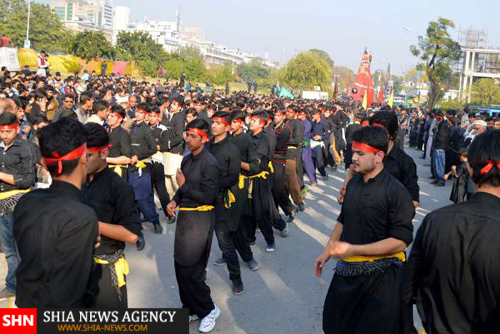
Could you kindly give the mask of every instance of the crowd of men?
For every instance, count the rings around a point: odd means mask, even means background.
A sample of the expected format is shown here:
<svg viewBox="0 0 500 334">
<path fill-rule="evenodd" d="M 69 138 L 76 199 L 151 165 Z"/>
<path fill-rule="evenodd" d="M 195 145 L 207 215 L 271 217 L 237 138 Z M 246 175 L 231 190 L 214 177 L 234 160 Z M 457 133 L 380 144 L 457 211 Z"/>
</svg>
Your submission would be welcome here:
<svg viewBox="0 0 500 334">
<path fill-rule="evenodd" d="M 0 82 L 0 243 L 9 268 L 1 298 L 15 297 L 14 307 L 86 307 L 127 308 L 126 276 L 130 270 L 124 256 L 125 243 L 134 244 L 140 252 L 148 242 L 141 224 L 151 222 L 155 234 L 164 232 L 155 201 L 156 196 L 168 224 L 175 224 L 175 270 L 182 306 L 190 310 L 190 322 L 200 319 L 200 332 L 212 331 L 221 312 L 212 299 L 205 277 L 214 233 L 223 256 L 212 263 L 228 268 L 232 291 L 236 296 L 245 292 L 239 258 L 254 272 L 261 266 L 252 253 L 259 229 L 270 253 L 277 251 L 276 234 L 285 239 L 290 232 L 288 226 L 305 207 L 308 190 L 345 162 L 345 177 L 338 200 L 343 206 L 325 250 L 315 261 L 315 274 L 320 277 L 324 264 L 332 257 L 339 259 L 325 302 L 323 328 L 326 333 L 383 333 L 414 332 L 411 307 L 416 301 L 427 333 L 483 331 L 498 325 L 496 298 L 500 289 L 495 267 L 498 252 L 494 252 L 500 180 L 500 132 L 487 129 L 500 127 L 500 121 L 467 112 L 410 110 L 386 106 L 365 111 L 347 96 L 334 102 L 281 98 L 247 92 L 203 91 L 180 84 L 137 82 L 128 77 L 85 74 L 83 78 L 24 70 L 14 74 L 4 69 Z M 406 250 L 413 240 L 413 217 L 420 201 L 416 163 L 403 149 L 408 137 L 410 146 L 423 150 L 437 186 L 442 186 L 450 176 L 456 178 L 460 206 L 441 209 L 427 216 L 418 232 L 408 262 Z M 461 317 L 460 321 L 450 322 L 453 316 Z M 485 244 L 477 235 L 492 241 Z M 480 263 L 471 267 L 471 259 Z"/>
</svg>

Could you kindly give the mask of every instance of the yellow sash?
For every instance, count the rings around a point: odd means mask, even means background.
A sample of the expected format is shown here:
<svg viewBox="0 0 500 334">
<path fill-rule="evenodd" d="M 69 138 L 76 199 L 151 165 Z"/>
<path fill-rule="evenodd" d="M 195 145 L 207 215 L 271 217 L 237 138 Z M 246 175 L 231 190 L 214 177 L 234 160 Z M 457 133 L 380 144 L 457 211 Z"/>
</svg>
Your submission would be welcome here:
<svg viewBox="0 0 500 334">
<path fill-rule="evenodd" d="M 25 189 L 21 190 L 14 190 L 2 192 L 0 194 L 0 200 L 4 200 L 9 198 L 15 195 L 23 193 L 26 193 L 30 191 L 30 189 Z"/>
<path fill-rule="evenodd" d="M 114 169 L 112 170 L 121 177 L 122 175 L 122 167 L 125 168 L 128 166 L 126 165 L 120 165 L 112 164 L 108 164 L 108 168 Z"/>
<path fill-rule="evenodd" d="M 224 200 L 224 205 L 226 209 L 229 209 L 232 205 L 232 204 L 236 202 L 236 199 L 234 195 L 231 191 L 232 190 L 228 190 L 227 198 L 225 195 Z"/>
<path fill-rule="evenodd" d="M 118 281 L 118 287 L 120 288 L 126 284 L 125 280 L 125 276 L 129 274 L 129 266 L 126 260 L 122 257 L 114 264 Z M 109 264 L 109 262 L 105 260 L 94 258 L 94 262 L 100 264 Z"/>
<path fill-rule="evenodd" d="M 403 262 L 405 262 L 406 258 L 404 252 L 400 252 L 395 254 L 382 256 L 355 256 L 349 257 L 342 259 L 343 261 L 348 262 L 371 262 L 382 259 L 393 258 L 397 258 L 401 260 Z"/>
<path fill-rule="evenodd" d="M 210 211 L 214 209 L 214 206 L 208 205 L 204 205 L 194 208 L 179 208 L 179 211 L 196 211 L 205 212 Z"/>
</svg>

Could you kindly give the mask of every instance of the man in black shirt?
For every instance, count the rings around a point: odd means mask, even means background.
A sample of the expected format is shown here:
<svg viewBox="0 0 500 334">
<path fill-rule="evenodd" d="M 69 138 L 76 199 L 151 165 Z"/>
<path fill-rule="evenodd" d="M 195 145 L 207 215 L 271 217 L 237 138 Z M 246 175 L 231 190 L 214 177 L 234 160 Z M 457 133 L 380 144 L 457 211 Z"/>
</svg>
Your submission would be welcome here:
<svg viewBox="0 0 500 334">
<path fill-rule="evenodd" d="M 184 116 L 182 112 L 183 103 L 184 103 L 182 96 L 178 95 L 172 99 L 170 106 L 170 111 L 165 122 L 166 130 L 162 132 L 159 143 L 161 152 L 164 152 L 165 180 L 166 187 L 170 198 L 173 198 L 178 188 L 176 177 L 177 170 L 180 168 L 184 151 L 183 144 L 184 120 Z"/>
<path fill-rule="evenodd" d="M 388 172 L 402 183 L 409 192 L 415 207 L 418 207 L 419 203 L 419 191 L 417 170 L 417 166 L 411 157 L 402 150 L 399 146 L 395 145 L 395 139 L 397 135 L 398 124 L 396 116 L 392 111 L 379 111 L 370 118 L 370 125 L 380 127 L 387 131 L 389 135 L 389 142 L 388 151 L 384 159 L 384 167 Z M 346 171 L 346 176 L 341 189 L 340 203 L 342 203 L 342 196 L 345 195 L 345 189 L 349 181 L 352 177 L 353 171 L 351 168 Z"/>
<path fill-rule="evenodd" d="M 287 124 L 291 129 L 291 135 L 287 152 L 286 160 L 286 186 L 291 196 L 293 201 L 298 207 L 299 211 L 305 211 L 305 206 L 300 193 L 301 188 L 297 171 L 298 167 L 302 168 L 301 149 L 304 136 L 304 126 L 301 121 L 296 118 L 297 114 L 300 110 L 294 106 L 288 106 L 286 110 L 286 116 Z"/>
<path fill-rule="evenodd" d="M 208 124 L 203 120 L 194 120 L 187 126 L 187 133 L 186 144 L 191 153 L 183 159 L 181 167 L 176 176 L 179 187 L 173 199 L 167 207 L 169 215 L 175 216 L 175 209 L 179 206 L 174 250 L 175 268 L 180 297 L 184 307 L 189 309 L 190 317 L 190 322 L 201 319 L 199 331 L 206 333 L 214 329 L 220 310 L 213 302 L 210 293 L 210 288 L 206 285 L 205 271 L 210 252 L 215 222 L 215 216 L 214 207 L 217 202 L 218 193 L 219 171 L 216 159 L 203 147 L 209 141 L 208 132 Z"/>
<path fill-rule="evenodd" d="M 217 204 L 215 208 L 216 219 L 215 230 L 219 246 L 222 252 L 222 256 L 227 264 L 228 269 L 232 283 L 232 290 L 235 295 L 239 295 L 244 292 L 244 288 L 241 276 L 239 261 L 235 246 L 230 235 L 230 214 L 229 210 L 235 201 L 234 195 L 230 189 L 238 183 L 241 164 L 240 153 L 237 147 L 231 143 L 228 133 L 230 129 L 231 116 L 227 112 L 218 112 L 213 115 L 211 129 L 211 134 L 214 138 L 206 145 L 206 149 L 217 159 L 219 170 L 218 193 Z"/>
<path fill-rule="evenodd" d="M 402 297 L 403 305 L 403 327 L 399 333 L 417 333 L 413 324 L 413 303 L 416 305 L 426 333 L 496 333 L 500 327 L 500 307 L 498 297 L 500 293 L 500 246 L 499 241 L 500 232 L 500 131 L 489 131 L 478 136 L 472 143 L 468 151 L 468 166 L 471 177 L 476 186 L 476 191 L 470 200 L 436 210 L 427 215 L 417 232 L 406 268 Z"/>
<path fill-rule="evenodd" d="M 29 144 L 18 137 L 20 131 L 16 115 L 9 112 L 5 112 L 0 115 L 0 136 L 2 140 L 0 144 L 0 247 L 5 256 L 7 263 L 7 272 L 5 289 L 0 292 L 0 300 L 14 296 L 16 289 L 16 280 L 15 273 L 20 260 L 16 249 L 16 245 L 14 237 L 14 221 L 13 212 L 16 205 L 22 196 L 29 191 L 35 180 L 36 151 Z"/>
<path fill-rule="evenodd" d="M 93 208 L 97 215 L 99 222 L 99 230 L 101 234 L 101 246 L 95 251 L 94 260 L 99 265 L 102 275 L 99 281 L 99 291 L 95 307 L 100 308 L 127 308 L 128 304 L 125 277 L 128 273 L 128 265 L 124 256 L 125 242 L 135 244 L 142 230 L 138 208 L 135 201 L 133 188 L 129 184 L 108 168 L 106 160 L 109 153 L 109 137 L 105 129 L 100 125 L 93 123 L 88 123 L 84 127 L 87 142 L 88 158 L 88 176 L 83 188 L 84 203 Z"/>
<path fill-rule="evenodd" d="M 152 223 L 154 227 L 154 233 L 161 234 L 163 230 L 159 218 L 154 201 L 151 184 L 151 165 L 150 158 L 157 152 L 156 147 L 156 142 L 152 132 L 148 125 L 144 122 L 148 107 L 145 103 L 138 106 L 136 114 L 136 121 L 131 130 L 130 134 L 132 149 L 138 161 L 134 166 L 130 166 L 129 171 L 129 177 L 128 182 L 133 186 L 137 203 L 140 211 L 146 220 Z M 141 234 L 137 243 L 138 250 L 144 249 L 144 238 Z"/>
<path fill-rule="evenodd" d="M 355 132 L 353 136 L 353 155 L 351 168 L 357 173 L 348 185 L 344 203 L 331 237 L 321 255 L 315 260 L 315 275 L 319 277 L 326 262 L 332 257 L 339 258 L 325 302 L 323 317 L 323 329 L 325 333 L 399 333 L 400 286 L 403 274 L 404 251 L 412 241 L 413 235 L 412 219 L 415 212 L 410 196 L 402 184 L 384 170 L 383 160 L 388 148 L 388 133 L 379 127 L 368 126 Z"/>
<path fill-rule="evenodd" d="M 107 161 L 109 167 L 123 179 L 127 181 L 128 175 L 128 164 L 135 164 L 137 161 L 137 157 L 133 154 L 130 137 L 127 131 L 121 126 L 123 121 L 126 116 L 123 107 L 116 105 L 111 108 L 111 112 L 108 114 L 107 123 L 110 128 L 109 139 L 110 137 L 110 146 Z"/>
<path fill-rule="evenodd" d="M 161 112 L 158 105 L 152 105 L 148 114 L 148 121 L 156 142 L 156 147 L 157 151 L 151 158 L 152 161 L 151 176 L 152 187 L 156 190 L 163 211 L 168 220 L 168 223 L 176 222 L 167 214 L 166 207 L 170 201 L 170 198 L 167 191 L 165 183 L 164 164 L 163 154 L 159 151 L 160 149 L 159 142 L 162 134 L 166 129 L 165 125 L 160 124 Z"/>
<path fill-rule="evenodd" d="M 446 184 L 444 178 L 446 163 L 446 151 L 449 147 L 449 128 L 447 120 L 444 119 L 444 115 L 442 111 L 438 110 L 435 114 L 436 121 L 438 122 L 437 131 L 434 137 L 432 145 L 433 151 L 433 159 L 434 163 L 433 174 L 435 176 L 435 180 L 430 184 L 432 184 L 438 187 L 442 187 Z"/>
<path fill-rule="evenodd" d="M 16 305 L 21 308 L 81 308 L 92 304 L 93 300 L 87 292 L 91 281 L 94 249 L 98 235 L 98 221 L 94 210 L 84 204 L 80 189 L 85 181 L 87 173 L 86 145 L 83 125 L 73 118 L 64 118 L 39 130 L 38 134 L 40 147 L 44 162 L 53 179 L 51 186 L 47 189 L 37 189 L 23 196 L 14 212 L 14 231 L 21 261 L 16 273 L 17 280 Z"/>
<path fill-rule="evenodd" d="M 271 154 L 269 141 L 263 130 L 268 118 L 268 114 L 263 111 L 257 111 L 252 114 L 250 125 L 251 137 L 257 148 L 257 156 L 259 160 L 259 168 L 258 173 L 249 176 L 249 188 L 248 201 L 243 218 L 244 223 L 248 228 L 248 236 L 251 245 L 255 243 L 255 236 L 256 228 L 258 225 L 267 243 L 266 252 L 270 253 L 275 251 L 276 247 L 273 232 L 273 225 L 281 232 L 287 228 L 286 224 L 283 220 L 276 217 L 276 210 L 272 194 L 271 185 L 272 187 L 269 164 Z"/>
<path fill-rule="evenodd" d="M 232 143 L 239 149 L 241 161 L 241 166 L 239 180 L 237 184 L 231 188 L 236 200 L 229 209 L 230 215 L 229 233 L 238 252 L 242 259 L 249 267 L 253 271 L 259 270 L 260 265 L 254 258 L 249 244 L 247 231 L 248 229 L 244 222 L 241 218 L 247 204 L 248 198 L 249 175 L 258 173 L 259 169 L 259 163 L 257 155 L 257 147 L 248 134 L 244 132 L 244 122 L 246 114 L 240 110 L 236 110 L 231 113 L 232 120 L 231 125 L 231 130 L 232 134 L 230 138 Z M 227 263 L 223 257 L 213 263 L 217 265 L 221 265 Z"/>
</svg>

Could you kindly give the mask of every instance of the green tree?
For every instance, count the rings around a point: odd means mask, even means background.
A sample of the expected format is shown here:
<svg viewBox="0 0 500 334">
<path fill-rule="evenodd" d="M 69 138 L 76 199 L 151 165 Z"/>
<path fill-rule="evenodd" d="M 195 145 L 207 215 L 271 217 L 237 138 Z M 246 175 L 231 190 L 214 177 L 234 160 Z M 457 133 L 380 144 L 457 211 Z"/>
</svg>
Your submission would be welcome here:
<svg viewBox="0 0 500 334">
<path fill-rule="evenodd" d="M 186 46 L 180 48 L 178 53 L 179 57 L 185 61 L 194 60 L 204 61 L 204 57 L 199 48 L 195 46 Z"/>
<path fill-rule="evenodd" d="M 257 60 L 253 60 L 249 63 L 241 63 L 237 66 L 236 70 L 239 77 L 248 80 L 264 80 L 269 78 L 271 72 L 269 67 L 264 65 Z"/>
<path fill-rule="evenodd" d="M 169 79 L 174 79 L 178 80 L 180 77 L 184 69 L 184 64 L 182 60 L 180 59 L 172 58 L 165 63 L 166 74 Z"/>
<path fill-rule="evenodd" d="M 135 61 L 139 66 L 145 75 L 154 76 L 159 66 L 165 66 L 171 58 L 169 54 L 164 50 L 162 46 L 154 41 L 149 34 L 141 32 L 128 33 L 126 32 L 120 32 L 117 37 L 116 54 L 116 59 L 127 61 Z"/>
<path fill-rule="evenodd" d="M 334 68 L 334 62 L 326 51 L 318 49 L 311 49 L 310 52 L 314 52 L 315 53 L 321 58 L 327 61 L 331 68 Z"/>
<path fill-rule="evenodd" d="M 439 18 L 436 23 L 434 20 L 430 22 L 426 32 L 426 36 L 419 36 L 418 42 L 418 46 L 413 45 L 409 48 L 413 55 L 420 58 L 422 62 L 418 65 L 417 69 L 425 71 L 431 85 L 428 100 L 428 108 L 431 110 L 443 95 L 444 88 L 451 79 L 453 75 L 451 64 L 459 59 L 461 54 L 461 49 L 459 44 L 451 38 L 448 29 L 455 27 L 454 23 L 450 20 L 443 18 Z"/>
<path fill-rule="evenodd" d="M 347 84 L 348 86 L 350 84 L 349 80 L 353 82 L 355 78 L 355 73 L 350 69 L 346 67 L 342 66 L 337 66 L 333 68 L 333 75 L 338 75 L 339 77 L 339 92 L 345 92 L 347 88 Z"/>
<path fill-rule="evenodd" d="M 219 85 L 224 85 L 226 81 L 234 81 L 235 79 L 235 75 L 233 74 L 233 70 L 232 66 L 228 65 L 216 65 L 211 68 L 208 72 L 208 79 L 210 79 L 212 84 Z"/>
<path fill-rule="evenodd" d="M 68 40 L 71 36 L 60 21 L 57 15 L 46 5 L 38 3 L 32 2 L 31 6 L 30 23 L 30 33 L 29 38 L 31 42 L 31 47 L 37 49 L 43 49 L 49 52 L 67 52 L 66 48 Z M 15 46 L 21 47 L 24 43 L 26 36 L 26 27 L 28 11 L 27 4 L 24 0 L 0 0 L 0 31 L 2 35 L 10 36 Z"/>
<path fill-rule="evenodd" d="M 70 53 L 74 54 L 87 60 L 90 60 L 95 57 L 113 59 L 115 58 L 115 49 L 111 44 L 106 38 L 103 32 L 85 31 L 87 32 L 81 32 L 76 35 L 71 42 L 68 49 Z"/>
<path fill-rule="evenodd" d="M 199 59 L 189 59 L 191 60 L 187 60 L 184 64 L 184 69 L 186 73 L 186 76 L 187 80 L 191 80 L 194 82 L 198 82 L 202 81 L 206 79 L 207 70 L 206 69 L 203 61 Z"/>
<path fill-rule="evenodd" d="M 472 89 L 471 96 L 472 103 L 484 106 L 487 106 L 500 103 L 500 88 L 493 80 L 488 78 L 484 78 L 477 81 L 472 85 Z"/>
<path fill-rule="evenodd" d="M 323 59 L 319 57 L 317 53 L 311 52 L 302 52 L 288 62 L 284 68 L 280 72 L 279 78 L 280 77 L 282 84 L 291 88 L 295 88 L 303 90 L 312 90 L 316 86 L 320 86 L 324 90 L 331 90 L 331 69 L 329 64 Z"/>
</svg>

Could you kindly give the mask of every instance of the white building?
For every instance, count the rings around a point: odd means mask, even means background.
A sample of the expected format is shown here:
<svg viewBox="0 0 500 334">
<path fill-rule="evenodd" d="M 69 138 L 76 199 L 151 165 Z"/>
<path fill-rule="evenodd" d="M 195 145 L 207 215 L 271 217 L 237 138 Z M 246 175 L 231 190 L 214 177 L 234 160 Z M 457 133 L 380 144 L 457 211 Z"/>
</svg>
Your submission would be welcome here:
<svg viewBox="0 0 500 334">
<path fill-rule="evenodd" d="M 113 23 L 113 30 L 125 30 L 130 23 L 131 19 L 131 12 L 130 8 L 123 6 L 117 6 L 114 8 Z"/>
<path fill-rule="evenodd" d="M 64 0 L 59 2 L 52 2 L 49 7 L 56 13 L 63 24 L 70 30 L 79 32 L 84 31 L 103 31 L 107 37 L 111 40 L 113 24 L 113 0 Z"/>
</svg>

